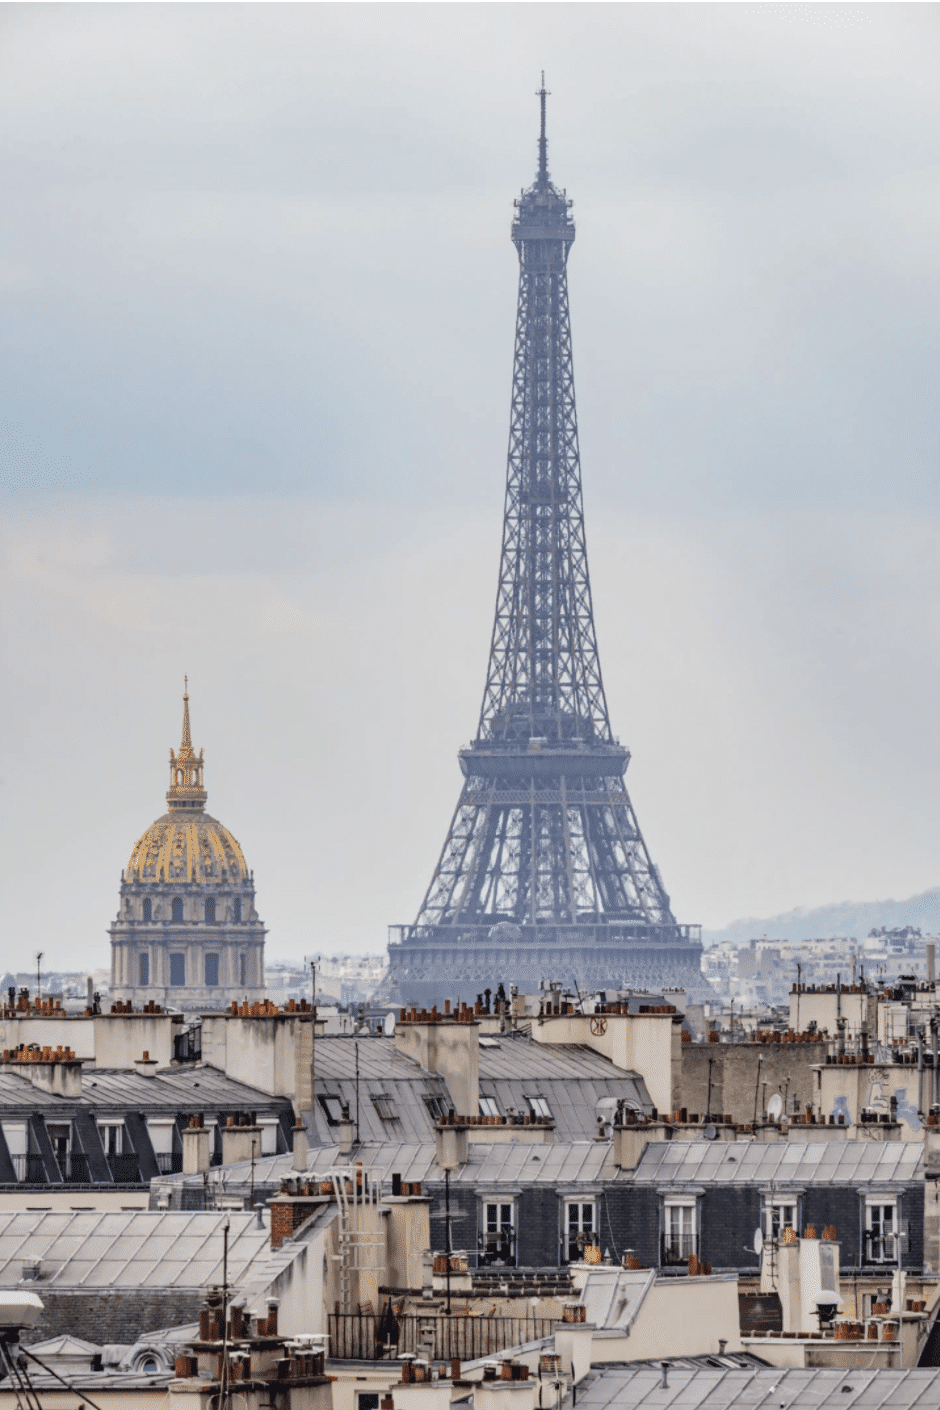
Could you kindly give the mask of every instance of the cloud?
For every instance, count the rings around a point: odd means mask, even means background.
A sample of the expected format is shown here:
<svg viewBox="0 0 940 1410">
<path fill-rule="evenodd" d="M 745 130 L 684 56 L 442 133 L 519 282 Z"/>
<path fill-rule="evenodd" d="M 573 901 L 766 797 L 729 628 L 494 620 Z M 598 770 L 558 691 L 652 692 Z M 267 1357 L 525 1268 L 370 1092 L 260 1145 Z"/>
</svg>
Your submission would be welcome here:
<svg viewBox="0 0 940 1410">
<path fill-rule="evenodd" d="M 195 730 L 207 750 L 210 803 L 246 845 L 275 953 L 383 946 L 385 924 L 414 916 L 460 787 L 455 751 L 474 731 L 492 620 L 518 264 L 508 236 L 513 196 L 534 171 L 537 72 L 548 70 L 550 169 L 576 200 L 578 235 L 569 266 L 587 518 L 602 655 L 615 727 L 634 752 L 628 777 L 643 828 L 682 918 L 711 923 L 852 896 L 905 895 L 933 885 L 938 526 L 936 306 L 940 272 L 938 26 L 930 6 L 533 6 L 7 6 L 0 18 L 0 358 L 3 368 L 0 474 L 6 517 L 2 633 L 12 683 L 3 707 L 4 912 L 11 930 L 62 956 L 105 942 L 121 864 L 162 803 L 165 751 L 176 739 L 180 677 L 191 676 Z"/>
</svg>

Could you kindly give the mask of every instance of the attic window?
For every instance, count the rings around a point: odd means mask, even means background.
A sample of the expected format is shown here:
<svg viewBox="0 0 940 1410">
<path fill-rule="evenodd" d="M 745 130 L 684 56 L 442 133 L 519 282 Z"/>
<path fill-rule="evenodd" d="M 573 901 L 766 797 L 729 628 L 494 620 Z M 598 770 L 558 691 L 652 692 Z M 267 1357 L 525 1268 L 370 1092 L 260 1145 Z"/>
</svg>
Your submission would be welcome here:
<svg viewBox="0 0 940 1410">
<path fill-rule="evenodd" d="M 526 1100 L 529 1104 L 531 1115 L 552 1119 L 552 1113 L 546 1099 L 542 1096 L 531 1096 L 527 1095 Z"/>
<path fill-rule="evenodd" d="M 495 1098 L 481 1095 L 479 1101 L 480 1114 L 489 1117 L 498 1117 L 501 1115 Z"/>
<path fill-rule="evenodd" d="M 372 1100 L 378 1114 L 383 1121 L 393 1121 L 398 1119 L 394 1098 L 386 1094 L 373 1094 Z"/>
<path fill-rule="evenodd" d="M 339 1125 L 343 1118 L 341 1099 L 337 1096 L 331 1095 L 319 1095 L 319 1101 L 326 1115 L 329 1125 Z"/>
<path fill-rule="evenodd" d="M 424 1099 L 425 1103 L 432 1117 L 436 1120 L 442 1119 L 447 1115 L 448 1109 L 447 1101 L 444 1096 L 437 1094 L 425 1094 Z"/>
</svg>

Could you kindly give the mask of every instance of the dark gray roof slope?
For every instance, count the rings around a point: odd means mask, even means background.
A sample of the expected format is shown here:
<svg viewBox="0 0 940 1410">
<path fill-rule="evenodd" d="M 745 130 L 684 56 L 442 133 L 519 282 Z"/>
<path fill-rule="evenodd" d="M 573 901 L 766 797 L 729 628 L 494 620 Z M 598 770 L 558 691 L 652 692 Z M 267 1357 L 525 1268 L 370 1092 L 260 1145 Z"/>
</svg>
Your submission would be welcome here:
<svg viewBox="0 0 940 1410">
<path fill-rule="evenodd" d="M 675 1362 L 669 1363 L 664 1388 L 662 1370 L 648 1364 L 604 1369 L 577 1388 L 578 1410 L 661 1410 L 729 1410 L 733 1407 L 747 1407 L 751 1410 L 817 1410 L 821 1407 L 837 1407 L 841 1410 L 878 1410 L 920 1410 L 940 1406 L 940 1369 L 899 1371 L 877 1370 L 746 1368 L 726 1363 L 733 1359 L 714 1356 L 712 1366 L 685 1367 Z"/>
<path fill-rule="evenodd" d="M 558 1140 L 590 1140 L 595 1133 L 599 1102 L 623 1099 L 636 1109 L 651 1109 L 651 1102 L 642 1077 L 635 1072 L 621 1072 L 603 1057 L 582 1046 L 553 1047 L 538 1045 L 525 1036 L 502 1035 L 482 1041 L 479 1055 L 480 1095 L 494 1100 L 501 1115 L 512 1109 L 527 1113 L 529 1096 L 542 1096 L 554 1116 Z M 359 1065 L 358 1096 L 359 1131 L 363 1140 L 381 1143 L 388 1141 L 426 1141 L 433 1136 L 434 1117 L 425 1099 L 439 1096 L 447 1107 L 454 1103 L 444 1078 L 423 1071 L 416 1062 L 398 1051 L 392 1038 L 374 1037 L 359 1039 L 335 1037 L 318 1039 L 315 1046 L 315 1091 L 318 1097 L 333 1096 L 348 1104 L 355 1118 L 357 1098 L 356 1057 Z M 325 1147 L 335 1142 L 335 1130 L 319 1100 L 310 1116 L 315 1141 Z"/>
<path fill-rule="evenodd" d="M 768 1143 L 753 1141 L 697 1141 L 654 1142 L 647 1146 L 636 1170 L 636 1182 L 657 1184 L 723 1184 L 782 1183 L 851 1185 L 858 1183 L 907 1183 L 922 1178 L 922 1148 L 919 1142 L 841 1141 L 811 1142 L 784 1140 Z"/>
<path fill-rule="evenodd" d="M 160 1070 L 154 1077 L 147 1077 L 134 1070 L 84 1069 L 81 1095 L 74 1098 L 47 1093 L 33 1084 L 28 1077 L 5 1067 L 0 1069 L 0 1110 L 18 1108 L 36 1109 L 88 1107 L 118 1110 L 128 1108 L 143 1112 L 166 1111 L 173 1112 L 209 1109 L 268 1109 L 290 1105 L 287 1098 L 277 1097 L 250 1087 L 208 1065 Z"/>
</svg>

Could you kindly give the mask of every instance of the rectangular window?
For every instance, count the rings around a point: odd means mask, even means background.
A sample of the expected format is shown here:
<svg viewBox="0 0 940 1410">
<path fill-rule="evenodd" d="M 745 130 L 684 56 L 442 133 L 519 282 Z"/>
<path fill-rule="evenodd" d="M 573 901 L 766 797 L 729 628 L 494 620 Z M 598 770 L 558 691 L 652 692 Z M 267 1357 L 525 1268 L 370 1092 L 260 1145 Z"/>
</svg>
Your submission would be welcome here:
<svg viewBox="0 0 940 1410">
<path fill-rule="evenodd" d="M 105 1154 L 109 1156 L 121 1155 L 123 1151 L 123 1138 L 124 1130 L 123 1123 L 109 1123 L 99 1123 L 98 1128 Z"/>
<path fill-rule="evenodd" d="M 690 1256 L 697 1253 L 697 1231 L 696 1206 L 694 1201 L 679 1201 L 667 1200 L 664 1207 L 663 1262 L 668 1265 L 675 1265 L 686 1262 Z"/>
<path fill-rule="evenodd" d="M 21 1122 L 4 1120 L 1 1124 L 8 1151 L 14 1168 L 15 1177 L 19 1182 L 29 1179 L 31 1183 L 41 1177 L 41 1161 L 39 1157 L 29 1155 L 28 1127 L 26 1122 Z"/>
<path fill-rule="evenodd" d="M 434 1121 L 443 1119 L 448 1114 L 448 1105 L 446 1100 L 443 1096 L 436 1094 L 425 1094 L 424 1099 L 425 1103 Z"/>
<path fill-rule="evenodd" d="M 588 1244 L 597 1244 L 594 1201 L 568 1201 L 565 1206 L 565 1223 L 566 1229 L 565 1244 L 566 1262 L 581 1262 L 584 1249 Z"/>
<path fill-rule="evenodd" d="M 385 1094 L 373 1094 L 372 1100 L 378 1114 L 383 1121 L 393 1121 L 398 1119 L 395 1103 L 393 1098 Z"/>
<path fill-rule="evenodd" d="M 780 1200 L 775 1199 L 766 1201 L 764 1207 L 764 1237 L 768 1239 L 781 1240 L 784 1236 L 784 1230 L 789 1227 L 798 1233 L 798 1212 L 797 1203 L 795 1198 Z"/>
<path fill-rule="evenodd" d="M 898 1263 L 898 1225 L 896 1200 L 874 1202 L 866 1200 L 866 1260 L 870 1263 Z"/>
<path fill-rule="evenodd" d="M 138 956 L 138 963 L 139 975 L 138 980 L 139 986 L 148 986 L 150 982 L 150 967 L 149 954 L 145 952 L 140 952 Z"/>
<path fill-rule="evenodd" d="M 342 1101 L 338 1096 L 328 1095 L 319 1095 L 319 1101 L 330 1125 L 339 1125 L 343 1118 Z"/>
<path fill-rule="evenodd" d="M 480 1238 L 480 1263 L 501 1266 L 516 1266 L 515 1206 L 512 1201 L 484 1202 L 483 1209 L 483 1228 Z"/>
<path fill-rule="evenodd" d="M 247 984 L 247 954 L 241 953 L 239 957 L 240 975 L 239 983 L 244 988 Z"/>
<path fill-rule="evenodd" d="M 501 1114 L 495 1098 L 481 1095 L 479 1101 L 480 1114 L 484 1116 L 495 1117 L 499 1117 Z"/>
<path fill-rule="evenodd" d="M 204 958 L 205 970 L 205 985 L 211 987 L 218 986 L 219 982 L 219 955 L 216 953 L 206 953 Z"/>
<path fill-rule="evenodd" d="M 526 1100 L 529 1106 L 531 1115 L 543 1117 L 551 1119 L 552 1113 L 546 1099 L 542 1096 L 526 1096 Z"/>
<path fill-rule="evenodd" d="M 179 953 L 175 954 L 171 953 L 169 957 L 170 961 L 170 987 L 184 987 L 186 982 L 185 975 L 185 956 Z"/>
</svg>

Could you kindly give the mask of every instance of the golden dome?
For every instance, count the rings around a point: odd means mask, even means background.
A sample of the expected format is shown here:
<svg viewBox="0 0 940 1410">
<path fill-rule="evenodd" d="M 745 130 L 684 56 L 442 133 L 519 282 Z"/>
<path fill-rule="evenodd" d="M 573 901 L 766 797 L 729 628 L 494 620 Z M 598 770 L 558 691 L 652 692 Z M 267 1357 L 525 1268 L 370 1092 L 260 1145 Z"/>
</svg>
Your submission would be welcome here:
<svg viewBox="0 0 940 1410">
<path fill-rule="evenodd" d="M 154 822 L 135 844 L 129 861 L 126 875 L 128 881 L 206 884 L 249 880 L 249 872 L 238 842 L 222 824 L 203 812 L 185 814 L 173 811 L 166 814 Z"/>
<path fill-rule="evenodd" d="M 170 751 L 170 787 L 166 795 L 169 811 L 151 825 L 133 847 L 126 874 L 127 881 L 206 884 L 249 880 L 249 872 L 238 842 L 224 826 L 203 811 L 207 795 L 203 786 L 203 750 L 196 755 L 191 743 L 188 690 L 183 697 L 184 705 L 182 739 L 179 754 Z"/>
</svg>

